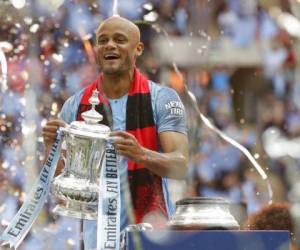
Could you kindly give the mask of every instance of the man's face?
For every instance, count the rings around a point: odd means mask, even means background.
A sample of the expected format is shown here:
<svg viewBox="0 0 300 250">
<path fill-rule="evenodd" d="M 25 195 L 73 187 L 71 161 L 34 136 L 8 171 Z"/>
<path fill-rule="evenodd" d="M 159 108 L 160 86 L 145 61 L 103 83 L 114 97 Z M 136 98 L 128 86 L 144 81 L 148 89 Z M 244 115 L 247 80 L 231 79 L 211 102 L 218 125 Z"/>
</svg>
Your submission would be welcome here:
<svg viewBox="0 0 300 250">
<path fill-rule="evenodd" d="M 142 50 L 142 45 L 139 41 L 139 37 L 136 36 L 136 33 L 127 23 L 117 19 L 106 22 L 98 29 L 96 36 L 96 40 L 97 42 L 96 47 L 97 59 L 100 66 L 103 72 L 107 74 L 118 74 L 123 73 L 132 69 L 135 65 L 136 57 L 141 54 Z"/>
</svg>

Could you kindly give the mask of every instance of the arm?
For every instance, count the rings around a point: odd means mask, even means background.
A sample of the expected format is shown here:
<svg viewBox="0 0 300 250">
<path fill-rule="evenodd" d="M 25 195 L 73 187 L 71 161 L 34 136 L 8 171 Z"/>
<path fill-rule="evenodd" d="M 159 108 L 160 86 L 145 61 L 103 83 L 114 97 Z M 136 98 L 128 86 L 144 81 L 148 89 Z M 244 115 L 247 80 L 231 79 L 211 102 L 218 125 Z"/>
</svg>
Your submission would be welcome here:
<svg viewBox="0 0 300 250">
<path fill-rule="evenodd" d="M 112 135 L 123 137 L 114 143 L 118 153 L 137 163 L 144 164 L 145 167 L 162 177 L 166 177 L 178 179 L 183 179 L 186 177 L 188 170 L 188 142 L 186 134 L 186 130 L 185 113 L 184 108 L 179 97 L 175 91 L 169 88 L 163 87 L 153 84 L 151 87 L 151 96 L 153 107 L 153 112 L 156 123 L 157 131 L 162 149 L 163 153 L 156 152 L 143 147 L 138 142 L 134 136 L 128 133 L 119 131 L 111 133 Z"/>
<path fill-rule="evenodd" d="M 48 156 L 52 146 L 56 137 L 56 133 L 59 127 L 66 127 L 68 123 L 70 123 L 75 120 L 76 112 L 77 108 L 79 104 L 78 103 L 81 98 L 81 91 L 79 94 L 75 95 L 70 98 L 65 102 L 59 115 L 59 119 L 51 120 L 47 121 L 46 125 L 43 128 L 43 129 L 42 133 L 45 146 L 45 157 L 47 157 Z M 60 159 L 57 165 L 55 176 L 59 175 L 62 171 L 64 167 L 64 163 L 62 159 Z M 65 150 L 61 150 L 61 154 L 65 154 Z"/>
<path fill-rule="evenodd" d="M 118 153 L 137 163 L 144 164 L 144 166 L 156 174 L 162 177 L 167 177 L 177 179 L 183 179 L 187 176 L 188 168 L 188 145 L 187 136 L 181 133 L 170 131 L 161 132 L 159 135 L 160 140 L 163 151 L 163 153 L 156 152 L 145 148 L 140 145 L 134 136 L 126 132 L 122 131 L 111 132 L 111 136 L 118 136 L 122 138 L 115 141 L 114 144 Z"/>
<path fill-rule="evenodd" d="M 188 171 L 188 143 L 187 136 L 181 133 L 171 131 L 167 131 L 159 134 L 159 136 L 162 147 L 164 153 L 160 153 L 145 149 L 146 153 L 146 158 L 143 163 L 148 169 L 152 171 L 158 175 L 163 177 L 167 177 L 177 179 L 182 179 L 186 178 Z"/>
</svg>

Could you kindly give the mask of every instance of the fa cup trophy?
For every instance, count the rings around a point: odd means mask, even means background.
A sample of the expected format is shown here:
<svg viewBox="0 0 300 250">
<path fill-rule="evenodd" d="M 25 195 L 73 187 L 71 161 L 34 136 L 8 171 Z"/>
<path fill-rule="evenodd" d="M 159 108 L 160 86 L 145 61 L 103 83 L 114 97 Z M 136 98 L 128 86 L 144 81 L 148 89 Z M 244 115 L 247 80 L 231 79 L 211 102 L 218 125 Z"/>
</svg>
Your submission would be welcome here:
<svg viewBox="0 0 300 250">
<path fill-rule="evenodd" d="M 92 96 L 89 100 L 92 107 L 89 111 L 82 113 L 83 121 L 73 121 L 63 132 L 63 138 L 66 145 L 65 167 L 62 173 L 58 177 L 54 178 L 51 189 L 52 194 L 57 198 L 59 204 L 54 208 L 54 212 L 60 215 L 84 219 L 88 219 L 93 220 L 97 219 L 98 190 L 99 188 L 99 173 L 104 160 L 106 143 L 111 129 L 107 126 L 97 123 L 104 118 L 95 109 L 95 105 L 99 104 L 98 91 L 94 89 Z"/>
</svg>

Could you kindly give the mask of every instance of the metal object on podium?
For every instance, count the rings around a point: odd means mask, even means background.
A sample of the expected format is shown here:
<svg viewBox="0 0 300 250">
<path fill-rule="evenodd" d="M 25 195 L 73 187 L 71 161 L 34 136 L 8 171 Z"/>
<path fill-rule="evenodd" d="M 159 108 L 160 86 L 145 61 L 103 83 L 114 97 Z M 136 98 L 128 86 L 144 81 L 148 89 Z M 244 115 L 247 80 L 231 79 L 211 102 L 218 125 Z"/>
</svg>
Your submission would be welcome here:
<svg viewBox="0 0 300 250">
<path fill-rule="evenodd" d="M 239 224 L 231 214 L 229 210 L 229 202 L 222 198 L 214 198 L 196 197 L 191 198 L 187 198 L 180 200 L 176 202 L 176 210 L 174 215 L 173 215 L 168 223 L 168 227 L 172 230 L 235 230 L 239 229 Z"/>
<path fill-rule="evenodd" d="M 105 154 L 106 143 L 110 132 L 110 127 L 103 125 L 97 123 L 104 118 L 95 109 L 95 105 L 99 104 L 98 91 L 94 89 L 92 96 L 89 101 L 93 108 L 81 114 L 85 121 L 73 121 L 64 131 L 63 136 L 66 143 L 66 149 L 65 166 L 62 174 L 61 174 L 53 180 L 51 191 L 57 199 L 59 204 L 54 208 L 54 212 L 60 215 L 84 219 L 97 219 L 97 214 L 99 174 Z"/>
<path fill-rule="evenodd" d="M 128 233 L 136 233 L 153 231 L 153 227 L 151 224 L 147 223 L 141 223 L 137 224 L 131 224 L 126 227 L 121 233 L 120 240 L 120 250 L 127 250 L 128 248 Z"/>
</svg>

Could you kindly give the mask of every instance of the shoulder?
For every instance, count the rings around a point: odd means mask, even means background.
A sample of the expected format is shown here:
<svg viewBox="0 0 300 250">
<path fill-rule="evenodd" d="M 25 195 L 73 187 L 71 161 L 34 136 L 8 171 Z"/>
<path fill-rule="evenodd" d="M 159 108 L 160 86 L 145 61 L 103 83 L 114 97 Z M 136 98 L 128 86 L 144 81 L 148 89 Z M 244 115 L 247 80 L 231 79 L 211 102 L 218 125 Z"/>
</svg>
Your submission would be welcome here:
<svg viewBox="0 0 300 250">
<path fill-rule="evenodd" d="M 184 106 L 179 96 L 175 90 L 166 86 L 163 86 L 150 81 L 150 88 L 152 104 L 155 122 L 158 128 L 158 133 L 166 131 L 175 131 L 180 132 L 186 134 L 186 120 L 185 122 L 186 116 Z"/>
<path fill-rule="evenodd" d="M 162 85 L 159 84 L 152 81 L 149 81 L 150 92 L 152 97 L 154 98 L 158 98 L 160 97 L 169 95 L 178 97 L 179 98 L 175 90 L 169 87 Z"/>
<path fill-rule="evenodd" d="M 69 108 L 74 108 L 78 106 L 80 102 L 83 95 L 85 89 L 83 89 L 77 92 L 73 95 L 68 98 L 64 104 L 64 106 L 71 107 Z"/>
<path fill-rule="evenodd" d="M 179 96 L 175 90 L 169 87 L 157 84 L 157 83 L 150 81 L 150 87 L 151 97 L 153 104 L 159 109 L 155 111 L 158 111 L 162 109 L 162 108 L 166 110 L 170 110 L 173 108 L 177 108 L 183 110 L 184 110 L 184 107 L 181 100 Z"/>
</svg>

